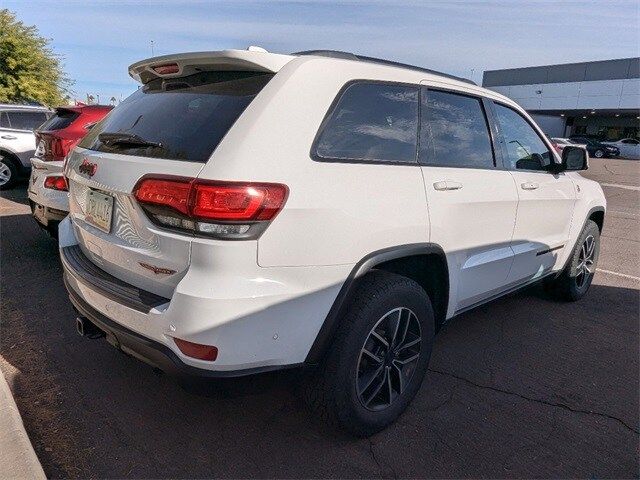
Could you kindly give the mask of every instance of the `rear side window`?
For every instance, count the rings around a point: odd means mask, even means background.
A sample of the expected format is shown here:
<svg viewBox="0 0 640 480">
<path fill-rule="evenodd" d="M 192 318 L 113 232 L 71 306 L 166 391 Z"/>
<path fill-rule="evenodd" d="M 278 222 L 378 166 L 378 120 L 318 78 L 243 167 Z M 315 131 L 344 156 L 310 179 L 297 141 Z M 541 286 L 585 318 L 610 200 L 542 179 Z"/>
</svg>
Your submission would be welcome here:
<svg viewBox="0 0 640 480">
<path fill-rule="evenodd" d="M 418 87 L 402 85 L 365 82 L 358 82 L 350 85 L 345 89 L 324 123 L 313 150 L 314 157 L 319 160 L 368 161 L 394 163 L 416 163 L 418 120 L 418 103 L 419 91 Z"/>
<path fill-rule="evenodd" d="M 428 165 L 454 167 L 492 168 L 494 164 L 493 152 L 487 119 L 480 99 L 473 97 L 438 91 L 424 89 L 422 101 L 420 144 L 420 163 Z"/>
<path fill-rule="evenodd" d="M 46 131 L 59 130 L 66 128 L 72 124 L 75 119 L 79 117 L 79 113 L 75 111 L 64 109 L 57 109 L 55 114 L 42 124 L 38 129 L 42 131 Z"/>
<path fill-rule="evenodd" d="M 11 129 L 22 130 L 34 130 L 47 120 L 47 116 L 45 112 L 34 112 L 10 111 L 6 113 L 8 117 L 8 122 Z"/>
<path fill-rule="evenodd" d="M 115 108 L 84 137 L 78 146 L 92 150 L 156 158 L 201 162 L 206 162 L 224 136 L 246 108 L 274 75 L 260 72 L 218 71 L 214 72 L 201 72 L 190 76 L 173 79 L 156 79 L 142 87 Z M 121 134 L 133 137 L 137 141 L 123 142 L 100 141 L 101 133 L 110 134 Z"/>
<path fill-rule="evenodd" d="M 507 159 L 507 167 L 513 170 L 544 170 L 553 161 L 550 153 L 546 145 L 538 134 L 524 117 L 512 109 L 499 104 L 495 104 L 495 110 L 497 119 L 504 141 Z"/>
</svg>

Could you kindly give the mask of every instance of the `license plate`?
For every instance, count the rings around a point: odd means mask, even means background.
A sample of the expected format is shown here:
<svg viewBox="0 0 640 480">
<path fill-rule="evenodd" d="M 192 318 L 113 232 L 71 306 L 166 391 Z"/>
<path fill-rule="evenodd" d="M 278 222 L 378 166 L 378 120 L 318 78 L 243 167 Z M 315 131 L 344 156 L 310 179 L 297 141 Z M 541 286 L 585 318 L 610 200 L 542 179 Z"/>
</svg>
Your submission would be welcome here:
<svg viewBox="0 0 640 480">
<path fill-rule="evenodd" d="M 110 232 L 111 221 L 113 208 L 113 197 L 90 189 L 87 194 L 85 218 L 86 222 L 92 225 L 106 233 Z"/>
</svg>

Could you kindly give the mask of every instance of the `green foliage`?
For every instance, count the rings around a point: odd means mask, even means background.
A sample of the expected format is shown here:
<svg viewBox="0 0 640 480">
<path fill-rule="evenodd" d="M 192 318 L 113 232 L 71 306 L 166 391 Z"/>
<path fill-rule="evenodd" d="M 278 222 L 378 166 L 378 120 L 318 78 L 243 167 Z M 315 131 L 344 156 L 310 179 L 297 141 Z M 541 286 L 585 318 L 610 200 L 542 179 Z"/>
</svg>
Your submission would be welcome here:
<svg viewBox="0 0 640 480">
<path fill-rule="evenodd" d="M 49 40 L 40 36 L 35 26 L 28 26 L 17 20 L 14 14 L 6 9 L 0 9 L 0 102 L 16 103 L 37 102 L 50 106 L 55 106 L 65 102 L 65 98 L 72 83 L 65 74 L 62 68 L 61 57 L 55 54 L 49 46 Z"/>
</svg>

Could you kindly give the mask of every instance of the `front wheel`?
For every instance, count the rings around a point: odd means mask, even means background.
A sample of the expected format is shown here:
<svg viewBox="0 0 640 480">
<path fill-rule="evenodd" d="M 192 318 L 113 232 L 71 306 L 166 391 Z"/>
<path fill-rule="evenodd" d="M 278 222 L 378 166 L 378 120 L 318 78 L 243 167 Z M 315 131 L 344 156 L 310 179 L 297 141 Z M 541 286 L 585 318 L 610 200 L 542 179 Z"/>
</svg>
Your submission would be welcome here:
<svg viewBox="0 0 640 480">
<path fill-rule="evenodd" d="M 594 276 L 599 256 L 600 242 L 600 232 L 596 223 L 591 220 L 588 220 L 580 236 L 565 268 L 562 272 L 559 277 L 550 282 L 548 286 L 553 294 L 560 299 L 568 301 L 576 301 L 583 297 L 588 291 Z"/>
<path fill-rule="evenodd" d="M 594 152 L 594 156 L 597 158 L 603 158 L 604 156 L 604 151 L 600 149 L 599 149 Z"/>
<path fill-rule="evenodd" d="M 397 419 L 407 407 L 419 389 L 428 366 L 434 337 L 434 315 L 429 297 L 417 283 L 403 276 L 377 271 L 364 278 L 349 305 L 324 364 L 308 381 L 304 393 L 308 404 L 326 421 L 343 429 L 356 436 L 368 436 L 381 430 Z"/>
</svg>

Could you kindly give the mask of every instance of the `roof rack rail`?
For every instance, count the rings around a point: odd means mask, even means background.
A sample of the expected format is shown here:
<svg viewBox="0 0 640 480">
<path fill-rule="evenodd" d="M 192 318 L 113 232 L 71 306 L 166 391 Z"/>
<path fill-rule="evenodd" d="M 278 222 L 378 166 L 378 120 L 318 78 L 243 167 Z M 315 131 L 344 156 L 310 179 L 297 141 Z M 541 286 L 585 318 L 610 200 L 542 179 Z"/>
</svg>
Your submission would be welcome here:
<svg viewBox="0 0 640 480">
<path fill-rule="evenodd" d="M 305 56 L 321 56 L 325 57 L 359 61 L 415 70 L 452 79 L 473 85 L 477 85 L 474 81 L 442 72 L 412 65 L 378 58 L 359 55 L 349 52 L 333 50 L 310 50 L 292 53 L 292 55 Z"/>
</svg>

